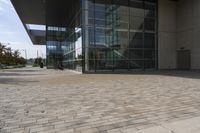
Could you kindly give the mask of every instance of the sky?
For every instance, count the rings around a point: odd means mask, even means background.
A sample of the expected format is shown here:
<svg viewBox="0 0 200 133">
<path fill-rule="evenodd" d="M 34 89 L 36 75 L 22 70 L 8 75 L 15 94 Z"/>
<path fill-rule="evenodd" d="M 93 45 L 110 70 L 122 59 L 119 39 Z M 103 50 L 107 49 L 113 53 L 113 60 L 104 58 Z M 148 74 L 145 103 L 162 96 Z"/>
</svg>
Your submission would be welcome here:
<svg viewBox="0 0 200 133">
<path fill-rule="evenodd" d="M 40 57 L 41 56 L 46 57 L 46 48 L 45 46 L 33 45 L 22 23 L 17 14 L 10 1 L 11 0 L 0 0 L 0 42 L 3 43 L 4 43 L 10 47 L 15 50 L 19 50 L 21 52 L 21 56 L 25 58 L 25 54 L 24 50 L 28 51 L 27 52 L 27 57 L 30 58 L 36 58 L 37 56 L 37 50 Z"/>
</svg>

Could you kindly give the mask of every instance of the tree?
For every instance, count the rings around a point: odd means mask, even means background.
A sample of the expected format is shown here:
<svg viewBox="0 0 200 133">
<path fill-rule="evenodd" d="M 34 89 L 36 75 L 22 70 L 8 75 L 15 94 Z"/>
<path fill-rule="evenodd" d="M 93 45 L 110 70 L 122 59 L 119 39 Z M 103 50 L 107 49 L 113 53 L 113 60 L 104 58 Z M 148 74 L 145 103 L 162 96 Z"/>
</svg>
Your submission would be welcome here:
<svg viewBox="0 0 200 133">
<path fill-rule="evenodd" d="M 26 64 L 26 60 L 24 58 L 20 57 L 20 52 L 18 50 L 14 50 L 14 51 L 9 47 L 7 47 L 1 43 L 0 44 L 0 64 L 11 65 L 24 65 Z"/>
<path fill-rule="evenodd" d="M 20 52 L 17 50 L 16 49 L 13 53 L 14 61 L 15 64 L 20 64 Z"/>
<path fill-rule="evenodd" d="M 0 63 L 3 62 L 4 57 L 5 53 L 6 46 L 0 43 Z"/>
<path fill-rule="evenodd" d="M 15 58 L 19 58 L 20 54 L 19 50 L 15 50 L 13 54 L 13 55 Z"/>
<path fill-rule="evenodd" d="M 34 62 L 33 66 L 38 66 L 42 63 L 44 63 L 44 61 L 40 56 L 38 59 L 37 57 L 34 61 Z"/>
<path fill-rule="evenodd" d="M 6 46 L 0 43 L 0 56 L 2 56 L 5 50 Z"/>
</svg>

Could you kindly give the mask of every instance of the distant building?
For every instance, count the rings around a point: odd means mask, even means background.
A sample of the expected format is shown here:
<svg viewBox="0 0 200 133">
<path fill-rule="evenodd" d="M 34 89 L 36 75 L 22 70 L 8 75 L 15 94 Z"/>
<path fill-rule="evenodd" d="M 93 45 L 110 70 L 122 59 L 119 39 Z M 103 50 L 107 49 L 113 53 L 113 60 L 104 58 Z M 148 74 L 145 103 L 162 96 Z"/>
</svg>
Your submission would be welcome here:
<svg viewBox="0 0 200 133">
<path fill-rule="evenodd" d="M 11 0 L 29 35 L 34 44 L 46 45 L 47 51 L 47 68 L 56 68 L 62 65 L 66 68 L 84 72 L 119 71 L 123 70 L 127 71 L 132 70 L 147 70 L 170 69 L 200 69 L 200 4 L 199 0 Z M 47 27 L 42 29 L 32 28 L 34 27 L 38 27 L 39 24 Z"/>
</svg>

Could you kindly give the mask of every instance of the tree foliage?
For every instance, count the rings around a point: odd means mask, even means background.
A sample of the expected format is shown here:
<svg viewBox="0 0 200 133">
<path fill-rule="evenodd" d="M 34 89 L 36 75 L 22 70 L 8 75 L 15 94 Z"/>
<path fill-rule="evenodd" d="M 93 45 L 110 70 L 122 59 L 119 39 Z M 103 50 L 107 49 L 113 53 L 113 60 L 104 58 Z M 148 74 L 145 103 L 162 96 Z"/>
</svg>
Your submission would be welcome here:
<svg viewBox="0 0 200 133">
<path fill-rule="evenodd" d="M 46 60 L 41 58 L 42 57 L 37 57 L 39 58 L 35 58 L 34 61 L 33 66 L 36 67 L 42 65 L 40 64 L 45 64 Z"/>
<path fill-rule="evenodd" d="M 0 44 L 0 64 L 13 65 L 24 65 L 26 64 L 26 60 L 22 57 L 20 57 L 20 52 L 17 50 L 12 50 L 11 48 L 7 47 L 1 43 Z"/>
</svg>

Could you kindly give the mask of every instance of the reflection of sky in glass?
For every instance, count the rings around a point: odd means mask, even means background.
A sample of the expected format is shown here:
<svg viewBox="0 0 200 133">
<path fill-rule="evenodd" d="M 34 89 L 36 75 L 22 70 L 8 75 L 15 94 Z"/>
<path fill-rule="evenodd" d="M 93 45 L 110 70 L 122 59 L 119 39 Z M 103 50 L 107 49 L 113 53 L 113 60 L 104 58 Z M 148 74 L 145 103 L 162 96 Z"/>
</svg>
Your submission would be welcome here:
<svg viewBox="0 0 200 133">
<path fill-rule="evenodd" d="M 46 26 L 44 25 L 38 25 L 32 24 L 28 24 L 26 25 L 28 29 L 35 30 L 40 30 L 45 31 L 46 30 Z"/>
<path fill-rule="evenodd" d="M 76 57 L 79 57 L 77 56 L 82 55 L 82 39 L 81 32 L 81 28 L 77 28 L 79 29 L 76 29 L 76 31 L 80 36 L 75 43 L 76 55 Z"/>
</svg>

